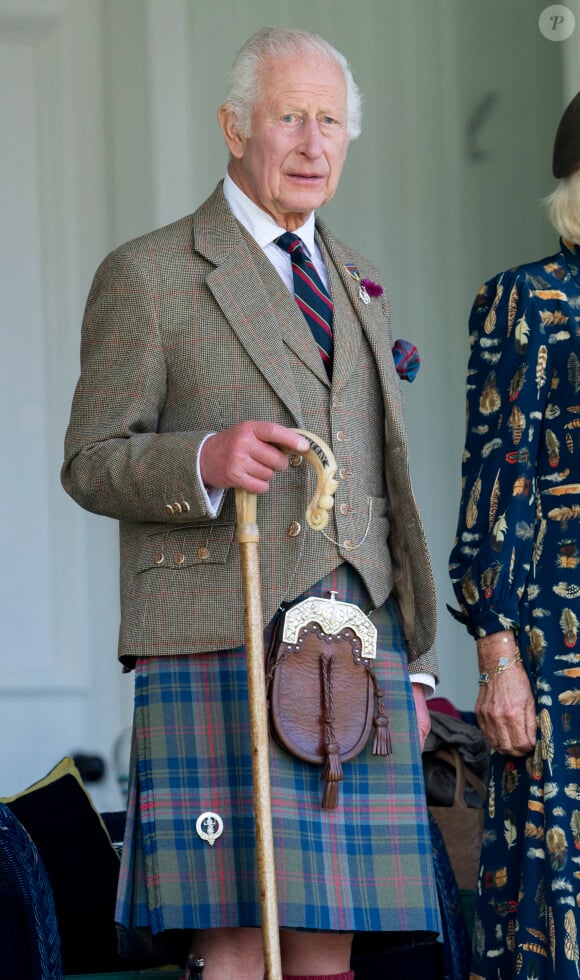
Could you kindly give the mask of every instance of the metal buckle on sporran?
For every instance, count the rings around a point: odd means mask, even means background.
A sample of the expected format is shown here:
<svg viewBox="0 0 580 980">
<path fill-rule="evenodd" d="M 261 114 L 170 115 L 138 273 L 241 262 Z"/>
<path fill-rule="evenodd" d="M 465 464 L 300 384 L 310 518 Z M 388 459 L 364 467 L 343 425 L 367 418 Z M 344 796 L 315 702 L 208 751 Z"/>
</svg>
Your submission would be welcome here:
<svg viewBox="0 0 580 980">
<path fill-rule="evenodd" d="M 377 629 L 371 621 L 357 605 L 336 600 L 336 592 L 330 592 L 330 599 L 311 596 L 282 613 L 268 656 L 269 711 L 272 733 L 284 748 L 302 760 L 323 766 L 322 808 L 332 809 L 337 807 L 339 782 L 344 778 L 342 763 L 351 760 L 365 747 L 374 726 L 373 755 L 389 755 L 391 750 L 388 722 L 383 702 L 384 695 L 372 667 L 376 654 Z"/>
</svg>

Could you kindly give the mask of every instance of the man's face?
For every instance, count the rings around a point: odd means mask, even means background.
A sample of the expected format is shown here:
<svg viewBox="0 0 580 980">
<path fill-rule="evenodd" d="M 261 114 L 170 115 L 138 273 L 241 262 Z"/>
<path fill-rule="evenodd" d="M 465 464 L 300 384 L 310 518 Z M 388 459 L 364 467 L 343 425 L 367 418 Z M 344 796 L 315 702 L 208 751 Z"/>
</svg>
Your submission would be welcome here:
<svg viewBox="0 0 580 980">
<path fill-rule="evenodd" d="M 262 68 L 263 85 L 261 98 L 253 111 L 251 137 L 240 136 L 230 113 L 222 107 L 220 111 L 220 121 L 231 155 L 229 166 L 230 175 L 250 199 L 271 215 L 278 224 L 291 231 L 302 225 L 311 212 L 332 198 L 336 190 L 348 148 L 347 125 L 347 93 L 344 75 L 340 67 L 330 59 L 304 54 L 295 59 L 278 62 L 269 59 Z"/>
</svg>

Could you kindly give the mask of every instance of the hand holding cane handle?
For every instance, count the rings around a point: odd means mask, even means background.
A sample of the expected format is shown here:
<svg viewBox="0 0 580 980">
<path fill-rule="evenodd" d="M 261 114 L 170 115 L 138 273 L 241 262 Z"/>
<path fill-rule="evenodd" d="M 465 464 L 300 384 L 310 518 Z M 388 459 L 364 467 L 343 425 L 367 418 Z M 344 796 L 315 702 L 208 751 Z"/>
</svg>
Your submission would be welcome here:
<svg viewBox="0 0 580 980">
<path fill-rule="evenodd" d="M 335 479 L 337 464 L 331 449 L 324 441 L 310 432 L 297 428 L 293 430 L 306 438 L 310 444 L 310 449 L 302 454 L 315 470 L 317 481 L 313 496 L 306 510 L 306 523 L 314 530 L 322 530 L 327 526 L 330 512 L 334 504 L 334 494 L 338 484 Z M 259 533 L 256 522 L 257 514 L 257 495 L 238 488 L 235 492 L 235 499 L 237 518 L 237 542 L 259 542 Z M 287 455 L 295 455 L 295 451 L 281 446 Z"/>
</svg>

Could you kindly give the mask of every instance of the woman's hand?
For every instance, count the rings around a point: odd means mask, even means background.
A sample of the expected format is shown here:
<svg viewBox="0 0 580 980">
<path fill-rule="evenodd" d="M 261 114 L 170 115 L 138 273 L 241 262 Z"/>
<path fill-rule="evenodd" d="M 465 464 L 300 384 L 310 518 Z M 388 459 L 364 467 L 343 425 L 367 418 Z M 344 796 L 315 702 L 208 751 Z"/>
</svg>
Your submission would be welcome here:
<svg viewBox="0 0 580 980">
<path fill-rule="evenodd" d="M 522 662 L 516 662 L 490 678 L 487 683 L 481 685 L 475 707 L 478 723 L 491 749 L 514 756 L 527 755 L 535 746 L 537 725 L 535 701 L 527 674 Z M 498 633 L 487 637 L 478 643 L 479 670 L 493 674 L 501 656 L 511 660 L 519 654 L 515 641 L 506 644 L 505 639 L 512 634 Z"/>
</svg>

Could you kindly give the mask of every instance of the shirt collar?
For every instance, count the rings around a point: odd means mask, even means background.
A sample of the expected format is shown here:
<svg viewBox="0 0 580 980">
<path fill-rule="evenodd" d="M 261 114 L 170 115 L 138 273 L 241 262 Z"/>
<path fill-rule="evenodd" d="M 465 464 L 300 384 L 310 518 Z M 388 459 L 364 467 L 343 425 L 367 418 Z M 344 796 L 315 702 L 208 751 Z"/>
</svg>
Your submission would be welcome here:
<svg viewBox="0 0 580 980">
<path fill-rule="evenodd" d="M 277 239 L 286 230 L 282 227 L 277 225 L 273 218 L 248 197 L 226 172 L 223 185 L 223 191 L 228 205 L 234 216 L 243 226 L 262 249 Z M 313 211 L 303 226 L 296 229 L 295 234 L 301 238 L 310 254 L 314 254 L 315 215 Z"/>
</svg>

